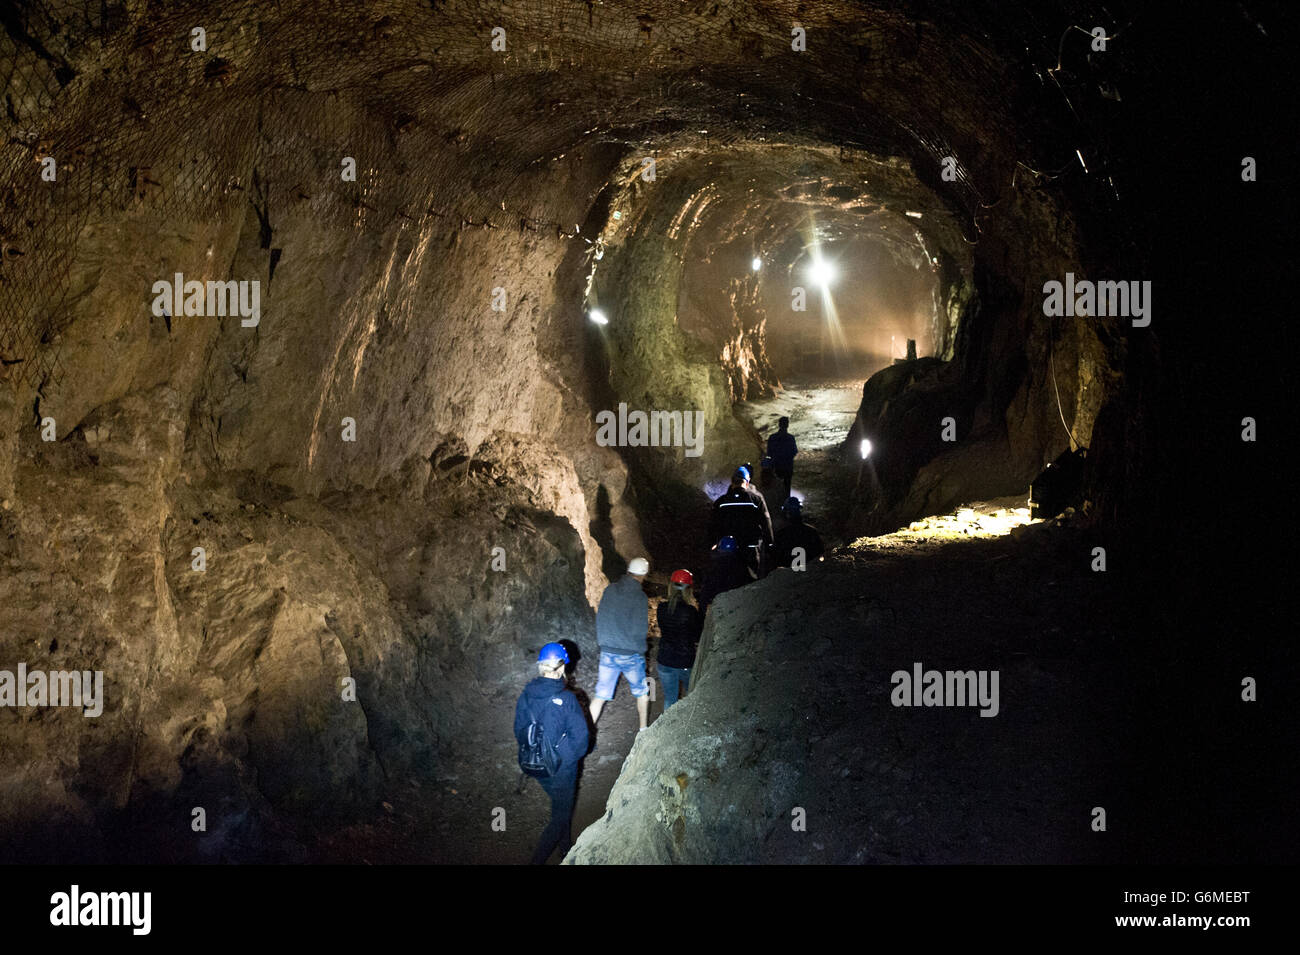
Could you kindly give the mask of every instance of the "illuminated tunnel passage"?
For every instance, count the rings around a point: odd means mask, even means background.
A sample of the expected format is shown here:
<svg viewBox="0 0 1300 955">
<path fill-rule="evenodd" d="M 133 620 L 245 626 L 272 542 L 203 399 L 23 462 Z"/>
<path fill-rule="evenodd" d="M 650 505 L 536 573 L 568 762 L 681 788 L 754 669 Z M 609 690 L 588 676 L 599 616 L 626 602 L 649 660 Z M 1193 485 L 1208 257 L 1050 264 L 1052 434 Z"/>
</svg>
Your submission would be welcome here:
<svg viewBox="0 0 1300 955">
<path fill-rule="evenodd" d="M 1250 98 L 1285 67 L 1284 46 L 1244 3 L 1180 23 L 1111 3 L 1011 2 L 685 4 L 652 0 L 328 4 L 288 0 L 170 7 L 20 4 L 0 18 L 6 101 L 0 160 L 0 858 L 44 862 L 525 862 L 547 821 L 546 796 L 520 776 L 510 720 L 543 644 L 564 641 L 583 704 L 597 683 L 596 606 L 635 556 L 648 557 L 647 604 L 659 602 L 674 569 L 707 570 L 710 507 L 739 462 L 761 463 L 765 439 L 783 415 L 800 443 L 792 487 L 831 548 L 826 558 L 723 594 L 709 611 L 689 694 L 641 734 L 626 682 L 603 712 L 579 782 L 571 862 L 1119 862 L 1277 859 L 1274 720 L 1242 686 L 1270 686 L 1287 568 L 1256 546 L 1258 516 L 1276 495 L 1278 414 L 1294 348 L 1277 235 L 1293 205 L 1280 129 Z M 1185 52 L 1214 36 L 1213 69 Z"/>
</svg>

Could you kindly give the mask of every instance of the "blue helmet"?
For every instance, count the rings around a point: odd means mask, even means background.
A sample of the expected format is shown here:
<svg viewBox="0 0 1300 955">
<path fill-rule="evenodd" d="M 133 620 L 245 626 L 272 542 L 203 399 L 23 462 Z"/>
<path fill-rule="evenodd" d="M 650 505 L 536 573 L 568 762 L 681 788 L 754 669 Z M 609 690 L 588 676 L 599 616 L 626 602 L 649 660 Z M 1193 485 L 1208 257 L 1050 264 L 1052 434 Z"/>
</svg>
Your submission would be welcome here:
<svg viewBox="0 0 1300 955">
<path fill-rule="evenodd" d="M 736 539 L 732 536 L 724 536 L 718 543 L 717 548 L 720 552 L 727 553 L 735 553 L 738 549 L 738 545 Z"/>
<path fill-rule="evenodd" d="M 539 652 L 537 662 L 540 663 L 553 663 L 557 661 L 561 661 L 566 664 L 569 663 L 569 655 L 563 645 L 559 643 L 553 642 L 543 646 Z"/>
<path fill-rule="evenodd" d="M 746 466 L 742 465 L 737 468 L 733 478 L 738 478 L 747 483 L 750 481 L 751 474 L 749 470 Z"/>
</svg>

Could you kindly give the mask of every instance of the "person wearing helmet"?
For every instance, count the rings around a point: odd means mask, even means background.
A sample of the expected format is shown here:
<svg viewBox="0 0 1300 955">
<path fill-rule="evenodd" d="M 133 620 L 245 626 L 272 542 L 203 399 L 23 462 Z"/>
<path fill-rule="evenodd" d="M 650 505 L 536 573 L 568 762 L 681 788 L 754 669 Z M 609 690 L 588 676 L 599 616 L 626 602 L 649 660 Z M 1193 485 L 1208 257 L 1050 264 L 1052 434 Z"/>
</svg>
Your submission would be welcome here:
<svg viewBox="0 0 1300 955">
<path fill-rule="evenodd" d="M 755 578 L 740 551 L 739 545 L 734 537 L 725 536 L 717 543 L 710 556 L 710 567 L 706 573 L 699 592 L 699 600 L 701 615 L 707 613 L 708 607 L 719 594 L 752 582 Z"/>
<path fill-rule="evenodd" d="M 693 575 L 683 568 L 672 573 L 667 600 L 658 605 L 656 614 L 660 635 L 657 657 L 658 672 L 663 688 L 664 711 L 671 707 L 684 692 L 688 684 L 703 625 L 703 615 L 694 604 L 693 591 Z"/>
<path fill-rule="evenodd" d="M 517 702 L 514 726 L 515 737 L 522 749 L 529 740 L 530 727 L 535 735 L 539 726 L 542 746 L 551 747 L 559 765 L 551 775 L 534 776 L 551 799 L 551 816 L 532 857 L 531 864 L 544 865 L 558 845 L 563 858 L 571 846 L 571 821 L 575 803 L 579 765 L 588 750 L 588 726 L 580 702 L 567 685 L 565 669 L 570 657 L 561 643 L 549 643 L 541 648 L 537 658 L 538 676 L 526 685 Z"/>
<path fill-rule="evenodd" d="M 764 573 L 764 551 L 771 546 L 773 539 L 772 523 L 766 502 L 762 494 L 753 489 L 750 484 L 751 473 L 747 466 L 741 465 L 734 473 L 728 490 L 715 501 L 709 529 L 710 541 L 716 541 L 725 536 L 733 537 L 740 547 L 742 556 L 758 577 Z"/>
<path fill-rule="evenodd" d="M 606 587 L 598 607 L 596 618 L 597 637 L 600 650 L 597 685 L 590 706 L 592 725 L 597 722 L 605 704 L 613 699 L 620 673 L 626 678 L 635 699 L 641 731 L 647 727 L 649 707 L 649 688 L 646 678 L 645 656 L 647 645 L 649 615 L 649 601 L 641 585 L 649 569 L 649 561 L 642 556 L 630 561 L 627 574 Z"/>
<path fill-rule="evenodd" d="M 824 544 L 817 529 L 803 520 L 801 503 L 797 497 L 790 496 L 782 507 L 782 511 L 788 523 L 776 534 L 773 547 L 773 559 L 776 566 L 790 567 L 796 570 L 806 569 L 808 563 L 819 560 L 824 552 Z"/>
</svg>

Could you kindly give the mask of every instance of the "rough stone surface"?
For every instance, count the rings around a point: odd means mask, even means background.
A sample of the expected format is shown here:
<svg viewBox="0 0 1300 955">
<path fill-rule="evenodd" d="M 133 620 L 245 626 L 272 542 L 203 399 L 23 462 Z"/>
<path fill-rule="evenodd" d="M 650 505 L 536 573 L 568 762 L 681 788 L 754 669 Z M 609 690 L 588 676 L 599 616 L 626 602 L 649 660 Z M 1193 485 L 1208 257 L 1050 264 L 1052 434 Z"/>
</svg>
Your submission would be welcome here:
<svg viewBox="0 0 1300 955">
<path fill-rule="evenodd" d="M 750 252 L 868 231 L 898 259 L 937 267 L 933 338 L 943 363 L 864 408 L 860 427 L 936 436 L 945 413 L 958 418 L 957 447 L 919 438 L 860 519 L 897 521 L 1024 482 L 1072 441 L 1093 445 L 1095 514 L 1115 525 L 1154 508 L 1154 441 L 1193 449 L 1180 399 L 1153 376 L 1220 355 L 1214 323 L 1180 326 L 1179 365 L 1113 322 L 1043 322 L 1040 285 L 1065 273 L 1140 278 L 1150 260 L 1131 223 L 1184 207 L 1183 196 L 1131 213 L 1117 192 L 1176 180 L 1133 153 L 1166 105 L 1157 95 L 1109 126 L 1111 81 L 1167 82 L 1201 110 L 1183 86 L 1184 45 L 1139 38 L 1134 57 L 1094 58 L 1061 30 L 1099 5 L 773 1 L 744 11 L 709 3 L 529 0 L 495 10 L 510 45 L 492 53 L 481 3 L 124 3 L 17 5 L 0 32 L 6 86 L 0 176 L 0 666 L 103 669 L 109 701 L 98 720 L 62 711 L 0 710 L 0 848 L 39 858 L 292 858 L 277 824 L 356 811 L 396 780 L 437 773 L 502 734 L 480 714 L 507 697 L 542 642 L 564 637 L 592 656 L 592 609 L 606 579 L 676 524 L 642 530 L 639 515 L 682 514 L 759 439 L 731 405 L 773 388 L 761 295 L 743 266 Z M 699 834 L 711 830 L 740 859 L 811 853 L 780 818 L 794 798 L 825 814 L 848 795 L 799 775 L 807 754 L 775 740 L 797 697 L 754 671 L 740 641 L 755 639 L 789 662 L 791 686 L 853 700 L 863 685 L 810 667 L 809 660 L 850 666 L 828 608 L 874 632 L 910 612 L 893 601 L 860 613 L 837 590 L 789 608 L 809 618 L 755 631 L 738 602 L 721 603 L 701 690 L 639 744 L 627 771 L 646 830 L 628 843 L 639 857 L 715 858 Z M 702 411 L 708 432 L 705 454 L 597 447 L 593 416 L 618 405 Z M 152 283 L 180 273 L 193 280 L 260 281 L 261 324 L 247 329 L 233 316 L 152 315 Z M 828 853 L 839 859 L 875 857 L 906 840 L 872 842 L 860 827 Z M 656 756 L 654 741 L 696 714 L 708 731 Z M 966 858 L 972 832 L 953 832 L 928 858 Z M 794 20 L 807 26 L 817 54 L 787 54 Z M 210 837 L 194 840 L 186 816 L 196 804 L 210 808 Z M 1204 466 L 1250 475 L 1230 454 L 1212 453 Z M 709 686 L 746 685 L 738 699 L 710 704 Z M 1069 173 L 1081 131 L 1092 174 Z M 211 46 L 196 52 L 184 40 L 201 21 Z M 811 745 L 848 746 L 831 723 Z M 812 623 L 808 657 L 784 656 Z M 594 303 L 612 316 L 604 332 L 585 318 Z M 1175 140 L 1170 156 L 1199 156 L 1196 140 Z M 592 834 L 577 855 L 616 851 Z M 848 768 L 887 779 L 893 762 Z M 755 594 L 796 597 L 779 578 Z M 746 698 L 777 707 L 755 724 Z M 907 826 L 916 815 L 897 802 L 890 825 Z M 57 181 L 39 178 L 44 157 L 58 159 Z M 959 159 L 956 180 L 939 178 L 946 156 Z M 340 698 L 347 677 L 358 681 L 357 703 Z M 1006 858 L 1040 857 L 1013 840 Z M 1238 425 L 1212 422 L 1221 443 Z M 1272 287 L 1264 272 L 1245 291 Z"/>
<path fill-rule="evenodd" d="M 924 530 L 860 542 L 801 574 L 782 569 L 764 580 L 720 597 L 712 606 L 689 695 L 639 737 L 608 800 L 605 817 L 582 833 L 565 864 L 685 863 L 1100 862 L 1112 852 L 1069 810 L 1075 795 L 1111 768 L 1103 741 L 1125 717 L 1120 711 L 1103 713 L 1092 695 L 1107 678 L 1107 668 L 1088 659 L 1101 621 L 1081 614 L 1108 586 L 1079 574 L 1062 580 L 1049 555 L 1073 547 L 1066 535 L 1036 525 L 1024 539 L 956 540 Z M 995 718 L 980 717 L 978 708 L 916 708 L 891 706 L 892 672 L 911 669 L 917 660 L 928 669 L 1000 669 L 1000 710 Z M 932 587 L 941 574 L 946 590 L 939 601 Z"/>
</svg>

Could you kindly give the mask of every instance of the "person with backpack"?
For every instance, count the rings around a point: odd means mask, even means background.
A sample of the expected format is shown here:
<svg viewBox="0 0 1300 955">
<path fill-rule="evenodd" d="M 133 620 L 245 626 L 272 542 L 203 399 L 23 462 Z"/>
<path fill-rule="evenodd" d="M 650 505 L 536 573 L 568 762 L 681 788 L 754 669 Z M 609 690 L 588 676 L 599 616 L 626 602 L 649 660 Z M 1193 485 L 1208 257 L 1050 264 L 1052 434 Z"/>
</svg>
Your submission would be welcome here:
<svg viewBox="0 0 1300 955">
<path fill-rule="evenodd" d="M 708 607 L 718 595 L 749 583 L 755 579 L 739 552 L 739 546 L 734 537 L 725 536 L 717 544 L 710 557 L 710 566 L 706 574 L 699 595 L 700 612 L 702 616 L 707 613 Z"/>
<path fill-rule="evenodd" d="M 778 478 L 783 482 L 786 496 L 790 497 L 791 491 L 794 459 L 798 452 L 797 444 L 793 435 L 788 432 L 789 418 L 783 415 L 778 422 L 778 431 L 768 438 L 766 448 L 768 456 L 771 460 L 773 470 Z"/>
<path fill-rule="evenodd" d="M 801 502 L 797 497 L 790 496 L 781 509 L 788 523 L 776 533 L 773 548 L 774 566 L 791 567 L 800 570 L 806 569 L 807 565 L 820 559 L 825 550 L 823 541 L 817 529 L 803 520 Z"/>
<path fill-rule="evenodd" d="M 664 711 L 671 707 L 686 690 L 703 626 L 703 615 L 693 602 L 693 577 L 688 570 L 680 569 L 672 574 L 666 601 L 659 604 L 656 613 L 660 636 L 657 660 L 658 671 L 663 687 Z"/>
<path fill-rule="evenodd" d="M 765 550 L 771 546 L 773 539 L 772 523 L 765 498 L 749 484 L 751 475 L 748 466 L 742 465 L 734 472 L 728 491 L 716 499 L 708 531 L 710 541 L 717 541 L 724 537 L 733 537 L 741 549 L 741 553 L 758 577 L 764 576 L 766 567 Z"/>
<path fill-rule="evenodd" d="M 531 860 L 534 865 L 544 865 L 558 845 L 562 858 L 571 848 L 571 822 L 575 804 L 579 764 L 588 750 L 588 726 L 581 703 L 567 685 L 565 669 L 570 657 L 562 644 L 552 642 L 542 647 L 537 660 L 539 675 L 526 685 L 517 702 L 514 729 L 519 748 L 519 764 L 522 772 L 536 779 L 551 799 L 551 816 Z"/>
</svg>

